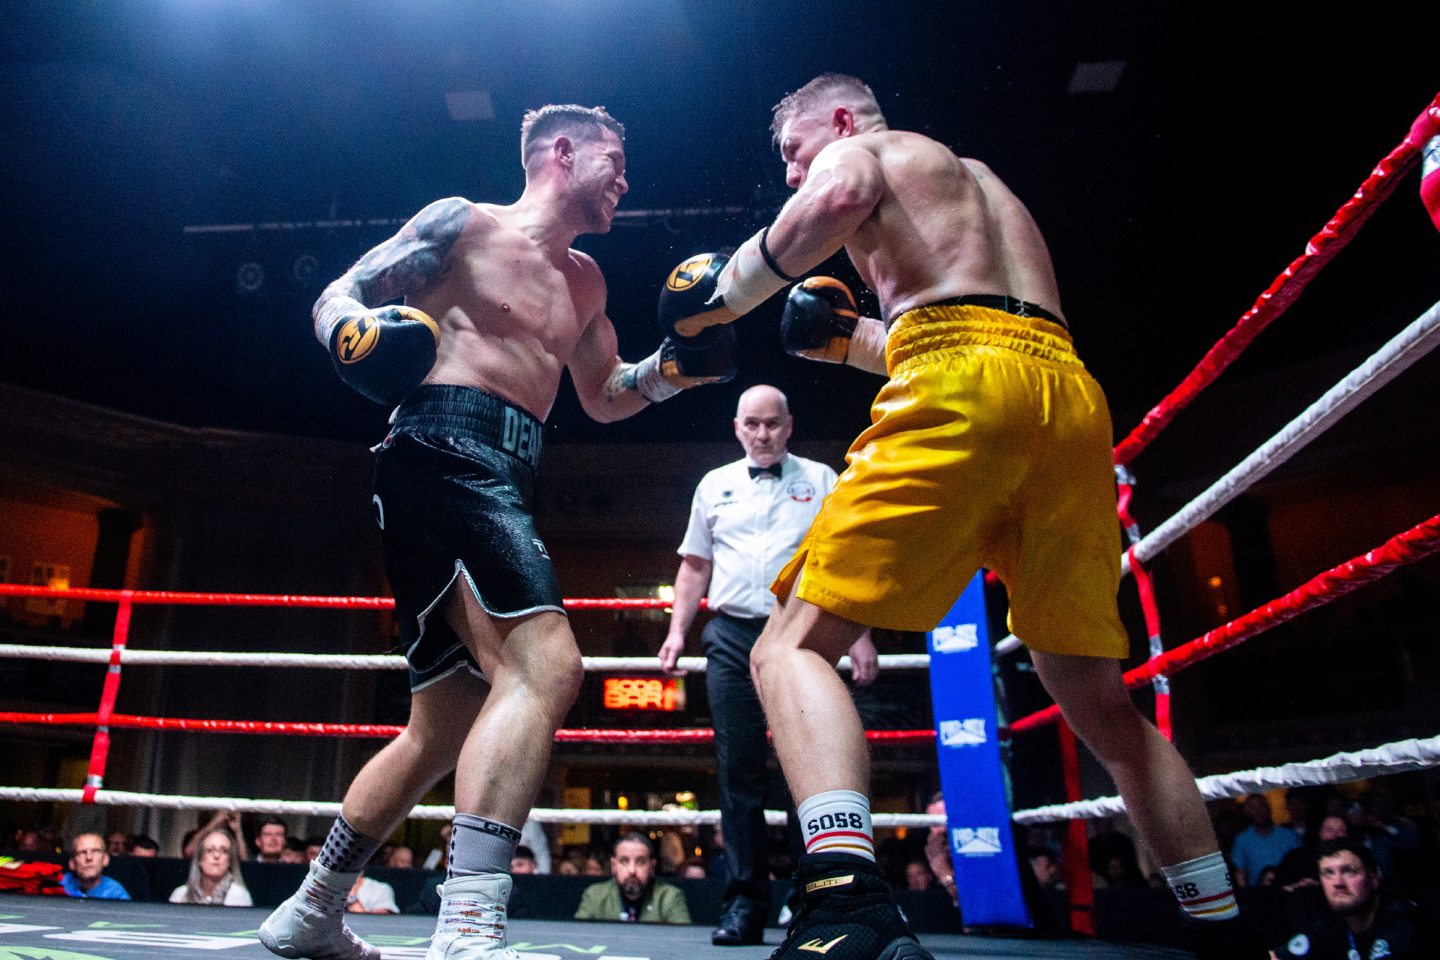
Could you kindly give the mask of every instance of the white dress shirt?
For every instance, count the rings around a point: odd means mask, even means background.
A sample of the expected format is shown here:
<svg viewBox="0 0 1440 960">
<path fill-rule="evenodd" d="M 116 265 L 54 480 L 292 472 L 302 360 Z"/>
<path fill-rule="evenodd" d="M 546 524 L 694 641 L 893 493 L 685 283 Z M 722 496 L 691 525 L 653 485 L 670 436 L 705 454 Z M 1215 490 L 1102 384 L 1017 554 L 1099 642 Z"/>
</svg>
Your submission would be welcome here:
<svg viewBox="0 0 1440 960">
<path fill-rule="evenodd" d="M 791 558 L 837 480 L 836 472 L 824 464 L 788 453 L 780 463 L 782 474 L 778 479 L 765 474 L 751 479 L 748 467 L 755 465 L 746 458 L 707 472 L 694 493 L 687 532 L 677 552 L 713 562 L 708 594 L 709 609 L 737 617 L 756 618 L 769 616 L 774 600 L 768 588 L 783 565 Z"/>
</svg>

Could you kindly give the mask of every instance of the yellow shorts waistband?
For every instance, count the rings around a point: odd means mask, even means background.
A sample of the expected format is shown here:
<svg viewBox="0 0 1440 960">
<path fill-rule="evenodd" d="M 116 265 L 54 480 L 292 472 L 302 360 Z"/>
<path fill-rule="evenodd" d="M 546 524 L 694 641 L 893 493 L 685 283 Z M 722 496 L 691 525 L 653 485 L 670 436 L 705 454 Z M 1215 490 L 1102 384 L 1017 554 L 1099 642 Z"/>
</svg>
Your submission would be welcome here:
<svg viewBox="0 0 1440 960">
<path fill-rule="evenodd" d="M 1064 366 L 1083 367 L 1073 347 L 1073 340 L 1064 327 L 1044 319 L 1021 317 L 998 310 L 971 305 L 936 305 L 911 309 L 895 319 L 887 338 L 887 370 L 892 377 L 907 363 L 938 358 L 960 348 L 979 346 L 1000 348 L 1038 360 Z"/>
</svg>

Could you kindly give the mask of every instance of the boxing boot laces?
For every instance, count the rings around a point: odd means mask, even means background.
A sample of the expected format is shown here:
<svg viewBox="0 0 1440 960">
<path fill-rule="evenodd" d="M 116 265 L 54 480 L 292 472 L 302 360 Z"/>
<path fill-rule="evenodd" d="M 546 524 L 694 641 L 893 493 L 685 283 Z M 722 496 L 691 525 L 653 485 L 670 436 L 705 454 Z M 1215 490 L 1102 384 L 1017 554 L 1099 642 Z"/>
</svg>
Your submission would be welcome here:
<svg viewBox="0 0 1440 960">
<path fill-rule="evenodd" d="M 344 918 L 349 893 L 360 873 L 338 873 L 323 866 L 317 861 L 311 862 L 307 875 L 298 890 L 272 912 L 259 929 L 259 940 L 271 952 L 284 958 L 308 958 L 312 960 L 381 960 L 381 951 L 357 936 L 345 925 Z"/>
<path fill-rule="evenodd" d="M 508 946 L 506 931 L 508 902 L 512 886 L 511 876 L 504 874 L 493 873 L 452 877 L 440 886 L 441 904 L 435 932 L 425 960 L 519 960 L 519 954 Z"/>
<path fill-rule="evenodd" d="M 830 853 L 802 856 L 795 878 L 801 892 L 800 907 L 781 946 L 772 955 L 771 960 L 933 960 L 932 955 L 919 944 L 895 902 L 889 888 L 874 862 L 851 854 Z"/>
</svg>

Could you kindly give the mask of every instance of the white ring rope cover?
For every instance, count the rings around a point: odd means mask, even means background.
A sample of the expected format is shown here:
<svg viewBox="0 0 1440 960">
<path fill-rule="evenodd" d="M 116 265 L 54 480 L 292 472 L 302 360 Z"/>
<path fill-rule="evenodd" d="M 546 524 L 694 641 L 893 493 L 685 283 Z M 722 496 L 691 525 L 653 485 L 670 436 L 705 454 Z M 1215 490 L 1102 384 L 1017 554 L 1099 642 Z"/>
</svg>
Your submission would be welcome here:
<svg viewBox="0 0 1440 960">
<path fill-rule="evenodd" d="M 1363 751 L 1336 754 L 1322 759 L 1198 778 L 1197 783 L 1205 799 L 1221 799 L 1282 788 L 1338 783 L 1440 766 L 1440 736 L 1394 742 Z M 101 805 L 190 810 L 232 810 L 244 813 L 267 813 L 333 817 L 340 813 L 340 803 L 265 799 L 162 795 L 99 789 L 94 802 Z M 655 826 L 690 826 L 719 823 L 719 810 L 644 811 L 535 808 L 530 817 L 540 823 Z M 1072 803 L 1051 805 L 1014 812 L 1012 820 L 1023 825 L 1110 816 L 1126 812 L 1123 802 L 1116 796 Z M 71 803 L 81 802 L 82 789 L 0 787 L 0 800 Z M 926 814 L 873 813 L 875 827 L 925 828 L 945 825 L 944 817 Z M 455 815 L 453 806 L 422 805 L 411 809 L 410 819 L 449 820 Z M 766 810 L 766 823 L 777 826 L 785 824 L 785 811 Z"/>
<path fill-rule="evenodd" d="M 268 652 L 238 653 L 138 650 L 128 647 L 121 654 L 122 665 L 177 666 L 233 666 L 379 670 L 401 670 L 407 667 L 406 659 L 397 655 L 335 655 Z M 0 658 L 33 659 L 102 664 L 109 664 L 111 648 L 0 644 Z M 581 657 L 586 672 L 659 672 L 658 656 L 646 657 Z M 926 669 L 929 664 L 929 654 L 879 655 L 879 666 L 884 669 Z M 704 672 L 707 660 L 702 657 L 681 657 L 678 662 L 679 667 L 690 672 Z M 851 669 L 850 658 L 843 656 L 836 668 L 846 672 Z"/>
<path fill-rule="evenodd" d="M 1197 779 L 1196 783 L 1206 800 L 1230 798 L 1282 788 L 1331 784 L 1419 770 L 1440 766 L 1440 736 L 1399 741 L 1360 751 L 1339 753 L 1317 760 L 1215 775 Z M 1118 796 L 1045 806 L 1014 812 L 1013 819 L 1023 825 L 1112 816 L 1125 813 L 1125 805 Z"/>
</svg>

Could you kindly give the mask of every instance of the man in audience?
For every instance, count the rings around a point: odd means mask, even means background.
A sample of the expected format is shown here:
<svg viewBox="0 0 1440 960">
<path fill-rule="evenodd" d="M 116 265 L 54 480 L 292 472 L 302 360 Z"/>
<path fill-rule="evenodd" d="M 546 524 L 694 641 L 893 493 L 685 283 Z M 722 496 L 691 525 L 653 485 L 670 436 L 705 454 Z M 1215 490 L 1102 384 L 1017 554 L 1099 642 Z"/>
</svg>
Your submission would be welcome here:
<svg viewBox="0 0 1440 960">
<path fill-rule="evenodd" d="M 159 856 L 159 845 L 155 839 L 145 834 L 135 834 L 130 836 L 128 846 L 129 856 L 153 858 Z"/>
<path fill-rule="evenodd" d="M 103 876 L 103 871 L 110 863 L 106 841 L 101 835 L 94 833 L 81 833 L 72 840 L 69 861 L 70 870 L 62 876 L 61 884 L 69 896 L 80 898 L 130 900 L 130 896 L 123 886 L 111 878 Z"/>
<path fill-rule="evenodd" d="M 585 890 L 575 916 L 576 920 L 615 920 L 630 922 L 689 924 L 691 920 L 684 894 L 675 886 L 654 880 L 655 861 L 651 843 L 643 834 L 631 832 L 616 842 L 611 858 L 611 879 L 594 884 Z"/>
<path fill-rule="evenodd" d="M 1290 828 L 1274 824 L 1269 802 L 1264 795 L 1251 795 L 1246 798 L 1243 805 L 1244 814 L 1251 824 L 1235 838 L 1230 856 L 1235 886 L 1255 886 L 1266 868 L 1277 866 L 1287 853 L 1301 845 L 1299 835 Z"/>
<path fill-rule="evenodd" d="M 1322 896 L 1316 897 L 1313 888 L 1296 892 L 1287 901 L 1286 940 L 1272 949 L 1277 960 L 1416 960 L 1440 956 L 1440 934 L 1433 919 L 1427 916 L 1414 902 L 1386 895 L 1381 889 L 1382 874 L 1371 851 L 1354 837 L 1325 842 L 1316 856 Z"/>
<path fill-rule="evenodd" d="M 256 854 L 255 861 L 261 863 L 284 863 L 283 856 L 288 830 L 287 826 L 283 820 L 273 816 L 264 820 L 260 826 L 255 839 Z"/>
<path fill-rule="evenodd" d="M 517 847 L 512 859 L 510 873 L 515 874 L 537 874 L 538 863 L 533 850 L 527 846 L 522 844 Z"/>
</svg>

